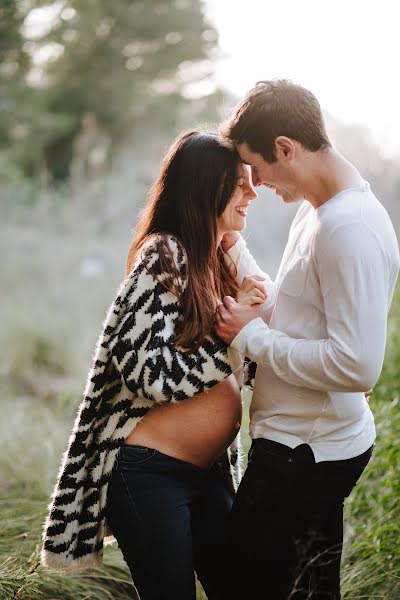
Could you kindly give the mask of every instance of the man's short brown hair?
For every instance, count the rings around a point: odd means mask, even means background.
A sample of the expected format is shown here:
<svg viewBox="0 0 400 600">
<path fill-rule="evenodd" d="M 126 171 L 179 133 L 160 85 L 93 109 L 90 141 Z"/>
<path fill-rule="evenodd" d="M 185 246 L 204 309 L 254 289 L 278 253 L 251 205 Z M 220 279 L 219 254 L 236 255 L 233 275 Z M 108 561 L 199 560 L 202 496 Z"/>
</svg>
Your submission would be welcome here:
<svg viewBox="0 0 400 600">
<path fill-rule="evenodd" d="M 266 161 L 271 163 L 276 161 L 275 146 L 275 139 L 282 135 L 297 141 L 307 150 L 314 151 L 331 146 L 318 100 L 310 91 L 288 80 L 260 81 L 249 91 L 244 99 L 235 110 L 231 119 L 221 128 L 221 132 L 227 141 L 236 144 L 246 142 L 252 151 L 261 154 Z"/>
</svg>

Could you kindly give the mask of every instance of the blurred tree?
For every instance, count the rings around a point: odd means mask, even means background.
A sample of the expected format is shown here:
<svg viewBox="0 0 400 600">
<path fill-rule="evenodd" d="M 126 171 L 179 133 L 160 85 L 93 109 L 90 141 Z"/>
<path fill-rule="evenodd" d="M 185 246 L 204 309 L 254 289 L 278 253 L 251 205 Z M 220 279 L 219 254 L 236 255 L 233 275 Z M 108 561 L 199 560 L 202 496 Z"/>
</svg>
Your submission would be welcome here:
<svg viewBox="0 0 400 600">
<path fill-rule="evenodd" d="M 24 39 L 21 32 L 24 18 L 24 12 L 20 8 L 15 0 L 1 0 L 0 5 L 0 147 L 4 147 L 17 144 L 19 139 L 23 138 L 27 132 L 27 122 L 29 118 L 27 111 L 29 101 L 25 85 L 25 78 L 30 66 L 30 58 L 24 50 Z"/>
<path fill-rule="evenodd" d="M 11 144 L 13 156 L 29 174 L 46 170 L 52 177 L 63 178 L 69 174 L 75 148 L 89 146 L 82 137 L 89 123 L 95 123 L 100 138 L 106 141 L 106 148 L 101 150 L 98 143 L 93 156 L 99 160 L 110 154 L 110 148 L 125 137 L 136 121 L 153 123 L 162 112 L 164 125 L 173 129 L 180 108 L 186 101 L 180 91 L 197 78 L 206 78 L 211 72 L 210 52 L 216 43 L 216 32 L 204 20 L 200 0 L 119 0 L 113 3 L 102 0 L 57 0 L 51 4 L 35 0 L 2 0 L 1 17 L 2 22 L 0 67 L 3 77 L 0 121 L 2 125 L 0 145 Z M 94 126 L 89 132 L 94 141 Z M 73 142 L 80 135 L 80 143 Z"/>
</svg>

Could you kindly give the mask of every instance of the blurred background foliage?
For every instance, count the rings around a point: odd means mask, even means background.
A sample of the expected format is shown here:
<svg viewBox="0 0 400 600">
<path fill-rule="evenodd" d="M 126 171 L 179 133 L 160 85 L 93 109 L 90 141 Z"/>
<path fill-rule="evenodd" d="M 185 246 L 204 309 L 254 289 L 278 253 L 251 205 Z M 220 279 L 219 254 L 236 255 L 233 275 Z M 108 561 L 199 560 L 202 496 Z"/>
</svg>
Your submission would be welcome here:
<svg viewBox="0 0 400 600">
<path fill-rule="evenodd" d="M 176 129 L 180 113 L 187 101 L 181 93 L 194 77 L 207 76 L 211 69 L 209 54 L 216 42 L 216 32 L 204 19 L 199 1 L 179 0 L 171 2 L 153 0 L 139 1 L 121 0 L 111 3 L 97 1 L 59 0 L 49 5 L 37 0 L 3 0 L 1 11 L 1 116 L 0 145 L 7 150 L 10 161 L 17 163 L 24 174 L 41 176 L 44 181 L 62 180 L 82 169 L 81 160 L 89 171 L 108 165 L 116 148 L 135 134 L 135 125 L 143 122 L 154 129 L 155 123 L 167 132 Z"/>
<path fill-rule="evenodd" d="M 182 129 L 204 124 L 214 128 L 237 101 L 213 78 L 213 66 L 219 53 L 217 32 L 207 19 L 201 0 L 148 1 L 58 0 L 51 3 L 37 0 L 0 0 L 0 234 L 1 319 L 0 396 L 2 415 L 0 426 L 0 598 L 37 599 L 132 598 L 132 586 L 118 549 L 106 549 L 105 571 L 70 577 L 45 572 L 39 565 L 40 533 L 48 499 L 82 391 L 91 354 L 107 308 L 123 276 L 125 257 L 136 218 L 167 146 Z M 344 565 L 344 598 L 400 598 L 398 461 L 400 362 L 399 350 L 400 302 L 397 294 L 390 321 L 387 356 L 382 377 L 371 402 L 378 423 L 378 446 L 374 463 L 365 478 L 367 486 L 357 488 L 346 508 L 351 514 Z M 357 166 L 386 207 L 398 233 L 400 225 L 400 161 L 383 157 L 365 129 L 345 126 L 327 114 L 328 129 L 335 144 Z M 261 189 L 248 218 L 247 240 L 261 267 L 275 275 L 296 206 L 286 206 L 270 191 Z M 246 419 L 243 428 L 245 448 L 248 444 Z"/>
</svg>

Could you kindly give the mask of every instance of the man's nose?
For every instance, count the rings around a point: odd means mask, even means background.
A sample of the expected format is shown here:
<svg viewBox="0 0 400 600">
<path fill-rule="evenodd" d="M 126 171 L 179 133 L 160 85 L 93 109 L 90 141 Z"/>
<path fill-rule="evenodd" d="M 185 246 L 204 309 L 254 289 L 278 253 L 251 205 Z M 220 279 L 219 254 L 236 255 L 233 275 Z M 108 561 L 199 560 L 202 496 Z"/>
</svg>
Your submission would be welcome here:
<svg viewBox="0 0 400 600">
<path fill-rule="evenodd" d="M 261 185 L 261 181 L 257 173 L 256 169 L 255 169 L 252 167 L 251 169 L 252 183 L 254 187 L 260 186 Z"/>
</svg>

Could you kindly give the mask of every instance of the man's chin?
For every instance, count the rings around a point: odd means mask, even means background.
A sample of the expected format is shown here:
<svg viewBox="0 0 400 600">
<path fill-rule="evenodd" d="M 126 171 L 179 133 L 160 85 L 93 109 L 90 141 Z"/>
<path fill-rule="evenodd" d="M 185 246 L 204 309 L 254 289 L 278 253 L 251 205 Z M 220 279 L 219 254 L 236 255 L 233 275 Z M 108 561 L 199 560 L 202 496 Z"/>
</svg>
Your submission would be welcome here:
<svg viewBox="0 0 400 600">
<path fill-rule="evenodd" d="M 283 201 L 283 202 L 288 204 L 292 203 L 296 203 L 303 200 L 303 198 L 290 195 L 288 192 L 280 190 L 278 191 L 277 189 L 276 193 Z"/>
<path fill-rule="evenodd" d="M 279 197 L 285 202 L 290 202 L 291 200 L 289 195 L 286 191 L 279 189 L 275 189 L 275 194 Z"/>
</svg>

